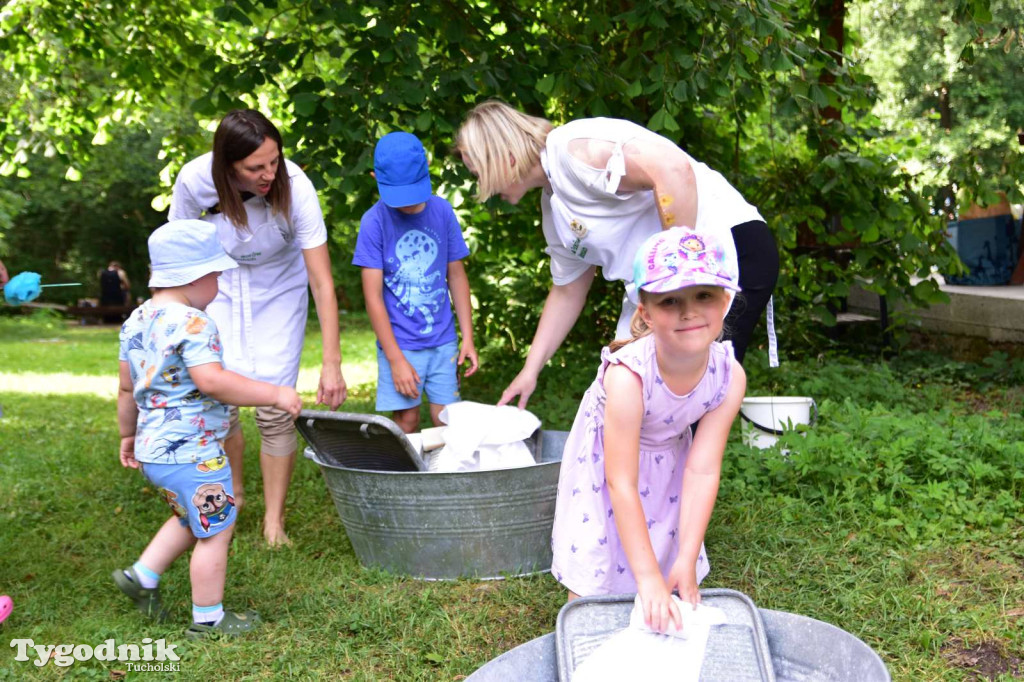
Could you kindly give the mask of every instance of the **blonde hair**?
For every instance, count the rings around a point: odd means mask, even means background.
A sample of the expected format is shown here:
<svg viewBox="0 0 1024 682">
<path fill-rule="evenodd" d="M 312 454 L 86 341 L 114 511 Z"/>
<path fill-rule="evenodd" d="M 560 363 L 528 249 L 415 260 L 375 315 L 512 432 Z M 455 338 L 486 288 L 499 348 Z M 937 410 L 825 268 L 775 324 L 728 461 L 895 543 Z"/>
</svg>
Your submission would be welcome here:
<svg viewBox="0 0 1024 682">
<path fill-rule="evenodd" d="M 652 333 L 653 330 L 647 325 L 642 316 L 641 308 L 637 307 L 633 312 L 630 324 L 630 330 L 631 338 L 627 339 L 615 339 L 608 346 L 610 351 L 614 352 Z M 641 305 L 645 305 L 649 296 L 648 292 L 641 289 L 638 293 Z"/>
<path fill-rule="evenodd" d="M 608 346 L 610 351 L 614 352 L 652 333 L 653 330 L 647 324 L 643 318 L 639 305 L 632 315 L 630 326 L 630 330 L 631 338 L 625 339 L 614 339 Z M 640 305 L 647 305 L 651 295 L 650 293 L 641 289 L 638 292 Z M 723 318 L 723 326 L 721 331 L 717 340 L 720 341 L 725 337 L 727 331 Z M 721 291 L 728 297 L 730 292 L 720 287 L 714 287 Z M 730 308 L 726 307 L 726 318 Z M 733 301 L 739 296 L 734 294 Z"/>
<path fill-rule="evenodd" d="M 540 156 L 553 125 L 546 119 L 525 114 L 498 100 L 491 100 L 478 105 L 471 110 L 456 135 L 455 146 L 458 153 L 473 166 L 478 178 L 478 200 L 484 201 L 525 176 L 528 171 L 540 162 Z"/>
</svg>

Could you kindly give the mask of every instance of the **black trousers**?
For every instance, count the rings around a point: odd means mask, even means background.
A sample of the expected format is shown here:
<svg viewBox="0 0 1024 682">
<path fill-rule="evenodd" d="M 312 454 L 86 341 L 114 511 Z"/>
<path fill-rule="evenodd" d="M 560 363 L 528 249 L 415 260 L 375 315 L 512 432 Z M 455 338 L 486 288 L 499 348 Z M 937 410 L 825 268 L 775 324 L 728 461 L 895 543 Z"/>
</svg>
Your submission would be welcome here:
<svg viewBox="0 0 1024 682">
<path fill-rule="evenodd" d="M 740 274 L 739 281 L 742 292 L 738 294 L 725 320 L 724 338 L 732 341 L 737 360 L 741 362 L 750 343 L 754 328 L 764 313 L 777 281 L 779 273 L 779 256 L 774 237 L 764 221 L 751 221 L 732 227 L 732 234 L 736 247 Z"/>
</svg>

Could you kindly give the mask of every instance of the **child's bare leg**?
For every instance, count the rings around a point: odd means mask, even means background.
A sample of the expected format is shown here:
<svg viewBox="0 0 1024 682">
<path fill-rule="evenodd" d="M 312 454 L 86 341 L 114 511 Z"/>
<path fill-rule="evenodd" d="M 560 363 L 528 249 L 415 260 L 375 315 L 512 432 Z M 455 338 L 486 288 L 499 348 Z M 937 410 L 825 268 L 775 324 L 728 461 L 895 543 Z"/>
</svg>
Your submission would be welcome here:
<svg viewBox="0 0 1024 682">
<path fill-rule="evenodd" d="M 240 512 L 244 504 L 243 462 L 244 446 L 244 436 L 240 428 L 236 432 L 228 436 L 223 442 L 223 446 L 228 459 L 232 474 L 232 495 L 236 511 Z"/>
<path fill-rule="evenodd" d="M 192 600 L 195 606 L 212 606 L 222 603 L 226 576 L 226 570 L 228 551 L 234 527 L 235 524 L 212 537 L 198 539 L 190 561 L 190 575 L 192 590 Z"/>
<path fill-rule="evenodd" d="M 430 416 L 434 426 L 441 426 L 445 424 L 439 419 L 440 412 L 447 406 L 434 403 L 429 403 Z"/>
<path fill-rule="evenodd" d="M 581 597 L 577 594 L 570 590 L 569 589 L 568 594 L 567 603 L 575 600 Z"/>
<path fill-rule="evenodd" d="M 420 415 L 420 408 L 417 404 L 417 406 L 405 409 L 393 411 L 392 416 L 393 421 L 402 429 L 404 433 L 414 433 L 419 429 Z"/>
<path fill-rule="evenodd" d="M 139 558 L 140 562 L 147 568 L 157 574 L 163 574 L 173 561 L 195 544 L 196 539 L 187 525 L 183 525 L 177 517 L 172 515 L 162 526 L 153 537 Z"/>
</svg>

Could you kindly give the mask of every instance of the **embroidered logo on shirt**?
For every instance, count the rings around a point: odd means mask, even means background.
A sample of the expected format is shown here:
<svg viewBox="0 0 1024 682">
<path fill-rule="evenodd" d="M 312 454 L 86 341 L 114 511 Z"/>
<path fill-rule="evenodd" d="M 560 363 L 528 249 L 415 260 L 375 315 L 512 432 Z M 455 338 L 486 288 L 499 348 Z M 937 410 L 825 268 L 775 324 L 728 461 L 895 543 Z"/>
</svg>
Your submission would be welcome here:
<svg viewBox="0 0 1024 682">
<path fill-rule="evenodd" d="M 582 259 L 584 258 L 588 250 L 586 246 L 581 248 L 580 249 L 581 241 L 578 237 L 573 243 L 570 249 L 571 253 Z"/>
<path fill-rule="evenodd" d="M 588 232 L 588 228 L 582 223 L 575 219 L 571 219 L 569 226 L 573 235 L 580 239 L 584 238 Z"/>
</svg>

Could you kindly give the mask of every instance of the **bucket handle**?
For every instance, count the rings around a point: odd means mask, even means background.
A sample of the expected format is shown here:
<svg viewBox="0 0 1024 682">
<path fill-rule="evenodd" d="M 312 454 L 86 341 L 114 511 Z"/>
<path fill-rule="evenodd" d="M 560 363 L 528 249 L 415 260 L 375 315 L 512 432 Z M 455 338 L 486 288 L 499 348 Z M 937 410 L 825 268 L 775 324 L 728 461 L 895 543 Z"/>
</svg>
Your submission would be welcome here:
<svg viewBox="0 0 1024 682">
<path fill-rule="evenodd" d="M 741 408 L 740 413 L 741 418 L 755 428 L 765 433 L 777 436 L 782 436 L 786 432 L 783 430 L 778 430 L 764 426 L 752 420 L 743 413 Z M 810 398 L 811 416 L 808 426 L 814 426 L 818 419 L 818 411 L 816 403 L 813 398 Z"/>
</svg>

